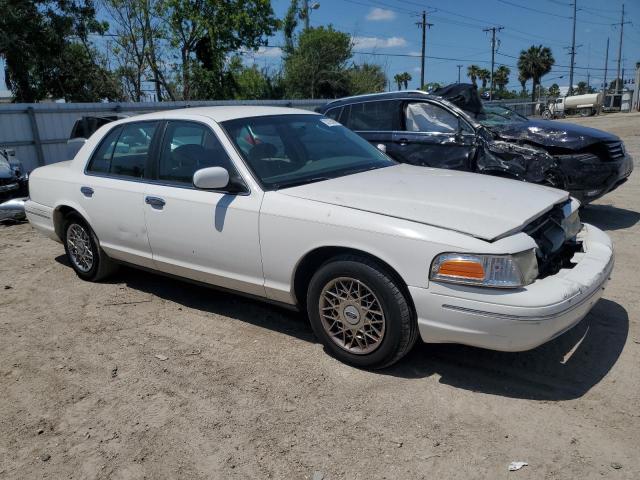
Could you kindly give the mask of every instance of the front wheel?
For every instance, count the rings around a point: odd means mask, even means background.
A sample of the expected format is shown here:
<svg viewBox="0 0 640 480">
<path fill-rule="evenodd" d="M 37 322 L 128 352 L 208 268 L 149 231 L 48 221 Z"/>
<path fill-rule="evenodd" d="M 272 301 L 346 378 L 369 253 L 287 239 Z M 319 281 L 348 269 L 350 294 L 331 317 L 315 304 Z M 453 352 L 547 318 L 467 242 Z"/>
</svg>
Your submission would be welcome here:
<svg viewBox="0 0 640 480">
<path fill-rule="evenodd" d="M 95 282 L 103 279 L 115 271 L 116 265 L 106 254 L 100 247 L 98 240 L 95 234 L 86 222 L 78 214 L 70 214 L 66 219 L 64 230 L 64 245 L 67 256 L 72 267 L 76 273 L 81 279 Z"/>
<path fill-rule="evenodd" d="M 417 339 L 417 323 L 411 307 L 397 280 L 381 265 L 365 257 L 353 256 L 342 256 L 325 263 L 312 277 L 307 294 L 307 310 L 315 334 L 333 356 L 346 363 L 363 368 L 383 368 L 396 362 L 410 351 Z"/>
</svg>

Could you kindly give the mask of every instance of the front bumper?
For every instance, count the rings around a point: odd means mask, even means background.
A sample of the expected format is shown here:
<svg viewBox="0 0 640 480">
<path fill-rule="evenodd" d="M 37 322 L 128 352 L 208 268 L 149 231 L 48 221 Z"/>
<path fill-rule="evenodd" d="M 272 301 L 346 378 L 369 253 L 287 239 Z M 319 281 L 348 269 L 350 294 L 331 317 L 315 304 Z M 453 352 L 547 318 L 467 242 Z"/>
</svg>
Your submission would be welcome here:
<svg viewBox="0 0 640 480">
<path fill-rule="evenodd" d="M 588 162 L 582 162 L 578 160 L 564 160 L 561 164 L 563 172 L 567 179 L 567 184 L 566 189 L 583 204 L 593 201 L 612 191 L 625 182 L 632 172 L 634 167 L 632 156 L 628 155 L 617 161 L 610 161 L 604 162 L 599 159 L 595 159 Z"/>
<path fill-rule="evenodd" d="M 0 193 L 3 193 L 18 190 L 20 187 L 19 183 L 15 182 L 17 183 L 13 183 L 2 185 L 0 185 Z"/>
<path fill-rule="evenodd" d="M 428 289 L 409 287 L 417 312 L 420 335 L 426 343 L 458 343 L 502 351 L 522 351 L 534 348 L 558 336 L 574 326 L 586 315 L 601 296 L 612 271 L 614 260 L 613 247 L 608 236 L 595 227 L 585 224 L 577 238 L 583 243 L 583 251 L 575 255 L 576 265 L 518 290 L 478 288 L 432 282 Z"/>
</svg>

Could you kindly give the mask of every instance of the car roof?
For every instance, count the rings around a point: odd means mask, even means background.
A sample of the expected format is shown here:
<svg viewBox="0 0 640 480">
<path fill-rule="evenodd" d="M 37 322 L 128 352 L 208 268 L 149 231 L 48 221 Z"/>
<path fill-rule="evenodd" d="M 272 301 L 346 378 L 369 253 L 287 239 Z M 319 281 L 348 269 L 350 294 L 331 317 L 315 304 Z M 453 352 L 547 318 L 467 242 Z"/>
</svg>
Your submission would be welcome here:
<svg viewBox="0 0 640 480">
<path fill-rule="evenodd" d="M 139 115 L 124 120 L 118 123 L 127 123 L 131 121 L 159 120 L 174 119 L 186 119 L 198 117 L 206 117 L 218 122 L 222 122 L 230 120 L 253 117 L 275 115 L 286 115 L 299 114 L 318 115 L 312 111 L 285 107 L 258 106 L 252 105 L 236 106 L 216 106 L 185 108 L 165 110 L 147 114 Z"/>
<path fill-rule="evenodd" d="M 329 108 L 338 107 L 344 105 L 368 101 L 385 100 L 397 99 L 416 98 L 428 98 L 442 100 L 441 97 L 432 95 L 420 90 L 403 90 L 405 91 L 384 92 L 380 93 L 368 94 L 346 97 L 332 101 L 322 107 L 323 111 Z"/>
</svg>

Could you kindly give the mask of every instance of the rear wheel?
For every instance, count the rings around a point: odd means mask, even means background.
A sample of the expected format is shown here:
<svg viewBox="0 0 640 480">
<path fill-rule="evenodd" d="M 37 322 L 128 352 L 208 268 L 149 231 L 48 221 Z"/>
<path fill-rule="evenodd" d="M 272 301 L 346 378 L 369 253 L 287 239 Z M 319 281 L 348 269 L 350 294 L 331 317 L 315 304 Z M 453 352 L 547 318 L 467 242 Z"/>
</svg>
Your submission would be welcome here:
<svg viewBox="0 0 640 480">
<path fill-rule="evenodd" d="M 358 367 L 371 368 L 383 368 L 396 362 L 410 351 L 417 339 L 417 324 L 411 308 L 397 280 L 381 265 L 365 257 L 353 256 L 342 256 L 325 263 L 314 275 L 309 285 L 307 297 L 307 308 L 312 327 L 317 337 L 332 355 L 344 362 Z"/>
<path fill-rule="evenodd" d="M 106 254 L 100 247 L 98 240 L 93 231 L 84 220 L 77 214 L 72 213 L 67 216 L 65 220 L 64 233 L 64 245 L 67 256 L 72 267 L 78 276 L 84 280 L 91 281 L 98 281 L 105 278 L 116 270 L 117 266 Z"/>
</svg>

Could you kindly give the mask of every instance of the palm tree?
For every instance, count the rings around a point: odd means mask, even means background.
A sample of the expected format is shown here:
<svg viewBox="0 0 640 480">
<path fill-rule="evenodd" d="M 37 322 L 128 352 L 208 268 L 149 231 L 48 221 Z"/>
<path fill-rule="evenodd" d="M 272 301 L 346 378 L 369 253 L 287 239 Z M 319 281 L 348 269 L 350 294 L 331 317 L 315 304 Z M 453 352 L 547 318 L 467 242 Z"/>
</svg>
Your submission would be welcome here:
<svg viewBox="0 0 640 480">
<path fill-rule="evenodd" d="M 407 72 L 403 72 L 405 73 L 402 73 L 402 80 L 405 89 L 408 89 L 408 83 L 412 80 L 412 76 Z"/>
<path fill-rule="evenodd" d="M 397 74 L 395 75 L 394 76 L 394 82 L 397 84 L 398 90 L 401 90 L 402 86 L 403 78 L 402 74 Z"/>
<path fill-rule="evenodd" d="M 487 82 L 490 80 L 491 76 L 491 72 L 487 69 L 481 68 L 478 72 L 477 77 L 481 80 L 482 84 L 482 89 L 486 89 L 487 85 Z"/>
<path fill-rule="evenodd" d="M 522 89 L 521 96 L 525 97 L 526 91 L 526 83 L 529 79 L 531 77 L 529 77 L 521 72 L 520 72 L 518 76 L 518 80 L 521 85 Z"/>
<path fill-rule="evenodd" d="M 473 85 L 477 87 L 477 82 L 476 82 L 479 75 L 480 67 L 476 65 L 469 65 L 467 70 L 467 74 L 468 76 L 471 80 L 473 84 Z"/>
<path fill-rule="evenodd" d="M 560 91 L 559 87 L 557 83 L 553 83 L 549 88 L 548 92 L 550 97 L 559 97 L 560 95 Z"/>
<path fill-rule="evenodd" d="M 551 69 L 555 62 L 551 49 L 547 47 L 533 45 L 527 50 L 521 50 L 518 62 L 518 67 L 519 71 L 522 76 L 533 80 L 532 91 L 532 101 L 535 102 L 535 98 L 536 88 L 543 76 L 551 71 Z"/>
<path fill-rule="evenodd" d="M 577 94 L 580 95 L 587 93 L 588 89 L 588 86 L 586 82 L 584 81 L 580 81 L 577 85 Z"/>
<path fill-rule="evenodd" d="M 503 91 L 509 82 L 509 76 L 511 72 L 508 66 L 501 66 L 497 68 L 494 74 L 494 82 L 498 87 L 498 91 Z"/>
</svg>

